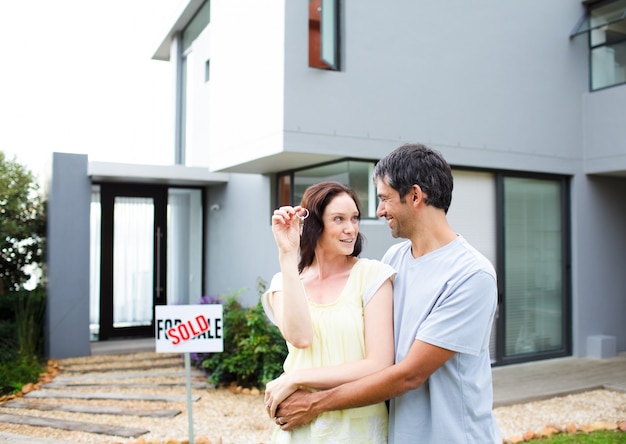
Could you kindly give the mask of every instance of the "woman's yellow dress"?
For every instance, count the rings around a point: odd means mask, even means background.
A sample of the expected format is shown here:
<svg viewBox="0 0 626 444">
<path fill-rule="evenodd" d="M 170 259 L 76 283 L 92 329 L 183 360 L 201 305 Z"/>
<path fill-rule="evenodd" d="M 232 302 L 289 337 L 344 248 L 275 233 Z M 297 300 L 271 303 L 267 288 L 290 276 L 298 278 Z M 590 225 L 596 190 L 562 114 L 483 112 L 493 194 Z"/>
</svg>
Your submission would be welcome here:
<svg viewBox="0 0 626 444">
<path fill-rule="evenodd" d="M 287 374 L 292 370 L 325 367 L 365 359 L 364 329 L 363 308 L 387 278 L 393 278 L 395 271 L 387 265 L 375 260 L 359 258 L 353 267 L 343 290 L 337 300 L 332 303 L 322 305 L 308 302 L 314 329 L 314 337 L 312 345 L 305 349 L 298 349 L 287 342 L 289 352 L 284 364 L 284 370 Z M 387 443 L 388 413 L 385 402 L 359 408 L 322 413 L 310 424 L 291 431 L 283 431 L 277 426 L 272 437 L 272 443 L 279 444 L 307 443 L 314 444 L 372 444 Z M 282 278 L 280 272 L 273 277 L 269 288 L 262 299 L 265 310 L 269 318 L 274 322 L 272 303 L 273 292 L 282 290 Z"/>
</svg>

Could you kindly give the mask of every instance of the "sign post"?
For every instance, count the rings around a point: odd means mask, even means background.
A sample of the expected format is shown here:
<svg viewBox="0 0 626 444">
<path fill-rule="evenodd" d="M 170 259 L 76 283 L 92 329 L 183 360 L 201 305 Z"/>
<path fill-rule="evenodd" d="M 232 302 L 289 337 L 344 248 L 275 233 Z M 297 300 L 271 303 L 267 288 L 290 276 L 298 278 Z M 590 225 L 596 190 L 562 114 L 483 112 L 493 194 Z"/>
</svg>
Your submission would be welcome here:
<svg viewBox="0 0 626 444">
<path fill-rule="evenodd" d="M 175 353 L 184 353 L 186 381 L 189 440 L 190 444 L 194 444 L 193 427 L 190 360 L 190 352 L 201 353 L 223 352 L 223 306 L 216 304 L 206 304 L 202 305 L 159 305 L 155 307 L 155 326 L 156 352 Z"/>
</svg>

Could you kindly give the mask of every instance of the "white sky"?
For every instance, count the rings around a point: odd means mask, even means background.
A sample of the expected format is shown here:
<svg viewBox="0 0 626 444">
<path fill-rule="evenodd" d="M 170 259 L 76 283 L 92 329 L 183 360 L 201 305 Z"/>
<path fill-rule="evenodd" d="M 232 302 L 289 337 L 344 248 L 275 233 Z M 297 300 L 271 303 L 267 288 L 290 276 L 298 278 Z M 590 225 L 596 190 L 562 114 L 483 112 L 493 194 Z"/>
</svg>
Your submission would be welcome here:
<svg viewBox="0 0 626 444">
<path fill-rule="evenodd" d="M 86 153 L 90 160 L 135 163 L 170 164 L 173 158 L 173 90 L 172 65 L 168 62 L 152 60 L 152 56 L 171 25 L 181 5 L 181 0 L 0 0 L 0 41 L 2 45 L 0 68 L 0 149 L 10 158 L 14 157 L 41 178 L 49 168 L 52 152 Z"/>
</svg>

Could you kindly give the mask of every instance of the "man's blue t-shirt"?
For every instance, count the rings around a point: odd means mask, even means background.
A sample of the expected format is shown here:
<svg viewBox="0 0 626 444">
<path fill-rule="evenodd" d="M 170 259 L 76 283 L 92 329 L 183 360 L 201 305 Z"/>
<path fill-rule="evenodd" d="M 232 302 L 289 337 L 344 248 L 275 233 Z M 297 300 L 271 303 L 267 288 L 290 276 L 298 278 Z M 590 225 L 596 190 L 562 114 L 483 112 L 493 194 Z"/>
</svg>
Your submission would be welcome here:
<svg viewBox="0 0 626 444">
<path fill-rule="evenodd" d="M 410 240 L 391 246 L 382 260 L 398 271 L 394 284 L 394 323 L 396 347 L 396 362 L 403 361 L 415 339 L 456 352 L 454 356 L 432 374 L 422 386 L 390 401 L 389 444 L 427 443 L 434 444 L 482 444 L 501 443 L 502 439 L 492 411 L 493 398 L 491 364 L 489 353 L 489 339 L 497 303 L 497 290 L 496 275 L 492 264 L 461 237 L 457 236 L 455 240 L 443 247 L 418 258 L 412 257 Z"/>
</svg>

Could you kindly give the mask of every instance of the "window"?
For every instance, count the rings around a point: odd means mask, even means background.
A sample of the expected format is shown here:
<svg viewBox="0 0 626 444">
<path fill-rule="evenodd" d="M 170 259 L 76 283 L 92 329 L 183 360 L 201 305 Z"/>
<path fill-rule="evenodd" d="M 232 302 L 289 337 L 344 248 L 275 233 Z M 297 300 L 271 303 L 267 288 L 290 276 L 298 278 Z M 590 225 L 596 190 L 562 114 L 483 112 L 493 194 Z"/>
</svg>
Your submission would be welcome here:
<svg viewBox="0 0 626 444">
<path fill-rule="evenodd" d="M 571 37 L 586 33 L 589 33 L 590 55 L 591 65 L 590 69 L 591 83 L 591 91 L 626 83 L 626 0 L 616 0 L 618 1 L 602 2 L 590 8 L 575 29 Z"/>
<path fill-rule="evenodd" d="M 503 204 L 501 209 L 502 231 L 502 262 L 500 272 L 503 311 L 501 315 L 503 339 L 501 343 L 501 359 L 508 361 L 523 360 L 525 356 L 557 356 L 569 352 L 569 282 L 568 269 L 569 258 L 567 220 L 567 192 L 565 179 L 551 179 L 504 176 L 500 181 Z"/>
<path fill-rule="evenodd" d="M 363 218 L 376 218 L 377 199 L 376 191 L 372 181 L 372 175 L 375 161 L 349 160 L 342 161 L 314 166 L 304 169 L 282 173 L 277 176 L 278 205 L 295 205 L 299 203 L 306 188 L 311 185 L 322 181 L 331 180 L 337 181 L 352 188 L 358 196 Z"/>
<path fill-rule="evenodd" d="M 312 67 L 330 70 L 339 70 L 339 0 L 309 0 L 309 66 Z"/>
</svg>

